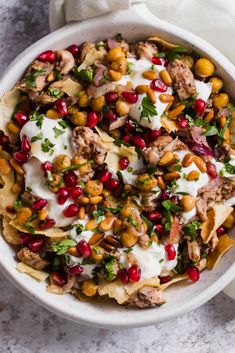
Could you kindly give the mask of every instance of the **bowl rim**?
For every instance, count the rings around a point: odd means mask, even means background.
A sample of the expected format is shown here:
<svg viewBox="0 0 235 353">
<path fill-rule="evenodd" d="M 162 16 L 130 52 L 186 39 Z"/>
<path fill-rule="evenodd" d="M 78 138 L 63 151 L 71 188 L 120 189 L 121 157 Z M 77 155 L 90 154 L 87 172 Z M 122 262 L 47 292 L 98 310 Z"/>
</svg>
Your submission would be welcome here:
<svg viewBox="0 0 235 353">
<path fill-rule="evenodd" d="M 23 277 L 15 275 L 9 271 L 3 258 L 0 256 L 0 270 L 10 281 L 16 287 L 33 300 L 50 311 L 74 322 L 89 326 L 110 328 L 113 327 L 136 327 L 152 325 L 158 323 L 168 320 L 195 309 L 209 300 L 225 287 L 234 277 L 235 271 L 235 262 L 219 277 L 207 288 L 198 295 L 192 298 L 185 303 L 166 313 L 163 318 L 154 317 L 150 315 L 142 315 L 140 319 L 132 318 L 129 312 L 125 319 L 115 322 L 110 318 L 100 316 L 87 318 L 79 314 L 79 312 L 73 313 L 66 313 L 66 310 L 46 301 L 42 299 L 34 293 L 31 287 L 26 284 Z M 131 21 L 137 25 L 143 24 L 156 27 L 156 33 L 160 28 L 168 33 L 173 35 L 199 49 L 220 64 L 231 79 L 234 81 L 235 75 L 235 68 L 231 62 L 222 54 L 210 44 L 196 35 L 167 22 L 159 19 L 152 15 L 144 4 L 135 4 L 131 10 L 137 17 Z M 0 81 L 0 96 L 6 92 L 5 87 L 9 86 L 9 80 L 14 84 L 16 80 L 9 77 L 15 72 L 17 72 L 17 66 L 19 62 L 26 63 L 25 57 L 29 57 L 33 59 L 37 54 L 44 50 L 49 49 L 50 43 L 53 39 L 66 38 L 73 33 L 75 33 L 76 29 L 85 23 L 94 27 L 96 23 L 109 20 L 113 21 L 122 22 L 122 16 L 110 13 L 110 14 L 78 23 L 69 24 L 44 37 L 33 44 L 16 57 L 6 69 L 3 74 Z M 123 10 L 121 15 L 131 12 Z"/>
</svg>

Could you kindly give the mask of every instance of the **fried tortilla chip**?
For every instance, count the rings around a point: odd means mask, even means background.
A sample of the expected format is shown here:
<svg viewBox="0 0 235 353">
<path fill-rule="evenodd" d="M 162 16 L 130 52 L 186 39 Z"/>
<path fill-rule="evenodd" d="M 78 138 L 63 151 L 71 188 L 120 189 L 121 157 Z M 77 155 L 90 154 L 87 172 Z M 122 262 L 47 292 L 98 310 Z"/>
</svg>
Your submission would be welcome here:
<svg viewBox="0 0 235 353">
<path fill-rule="evenodd" d="M 178 129 L 177 125 L 175 121 L 170 119 L 166 116 L 162 116 L 160 119 L 160 120 L 162 127 L 164 127 L 168 133 L 170 133 L 178 130 Z"/>
<path fill-rule="evenodd" d="M 226 234 L 225 234 L 221 236 L 220 235 L 218 244 L 215 250 L 211 253 L 209 255 L 207 258 L 207 267 L 208 269 L 212 269 L 216 267 L 222 257 L 231 247 L 235 245 L 235 241 L 232 239 Z"/>
<path fill-rule="evenodd" d="M 166 49 L 170 49 L 171 50 L 177 47 L 179 47 L 179 45 L 169 42 L 157 36 L 152 37 L 148 38 L 148 41 L 156 43 L 156 44 L 161 46 L 162 47 Z"/>
<path fill-rule="evenodd" d="M 223 203 L 215 203 L 212 208 L 207 214 L 207 219 L 202 225 L 201 232 L 201 236 L 203 240 L 204 243 L 208 243 L 213 235 L 216 231 L 218 227 L 222 225 L 229 215 L 233 210 L 234 209 L 230 206 Z"/>
<path fill-rule="evenodd" d="M 110 298 L 114 298 L 118 303 L 118 304 L 122 304 L 127 301 L 132 294 L 144 286 L 151 286 L 156 287 L 160 286 L 158 277 L 154 277 L 156 278 L 147 279 L 134 283 L 123 284 L 120 280 L 116 280 L 112 282 L 107 282 L 107 281 L 100 284 L 98 290 L 98 294 L 101 296 L 106 295 Z"/>
<path fill-rule="evenodd" d="M 40 270 L 36 270 L 31 267 L 27 265 L 22 262 L 20 262 L 16 267 L 17 271 L 19 271 L 21 273 L 25 273 L 27 274 L 38 281 L 45 281 L 48 277 L 49 275 L 50 274 Z"/>
<path fill-rule="evenodd" d="M 187 280 L 188 279 L 188 275 L 185 273 L 186 274 L 177 275 L 174 277 L 168 282 L 160 285 L 160 289 L 163 290 L 164 290 L 170 286 L 175 283 L 180 282 L 184 280 Z"/>
<path fill-rule="evenodd" d="M 1 177 L 3 187 L 0 190 L 0 201 L 1 199 L 0 206 L 0 214 L 4 216 L 6 216 L 6 215 L 10 218 L 16 217 L 15 216 L 15 215 L 11 213 L 7 212 L 6 207 L 9 206 L 13 206 L 17 198 L 17 196 L 12 190 L 12 186 L 13 186 L 15 182 L 15 178 L 14 173 L 12 170 L 10 173 L 6 174 L 2 174 Z"/>
<path fill-rule="evenodd" d="M 22 244 L 21 243 L 19 235 L 19 231 L 9 223 L 10 221 L 10 219 L 6 216 L 2 218 L 2 233 L 6 241 L 11 244 L 16 245 Z"/>
<path fill-rule="evenodd" d="M 96 63 L 96 61 L 100 60 L 103 56 L 103 54 L 99 51 L 96 49 L 94 48 L 90 50 L 89 51 L 81 65 L 78 67 L 78 71 L 80 71 L 86 69 L 90 66 Z"/>
<path fill-rule="evenodd" d="M 8 134 L 11 143 L 15 143 L 17 140 L 17 136 L 11 133 L 7 128 L 7 124 L 11 119 L 13 113 L 16 106 L 19 101 L 20 95 L 20 91 L 16 88 L 15 88 L 9 92 L 6 93 L 1 97 L 0 102 L 0 118 L 1 116 L 0 123 L 0 130 L 2 130 L 7 136 Z"/>
<path fill-rule="evenodd" d="M 77 82 L 73 80 L 70 78 L 65 78 L 62 80 L 60 80 L 52 83 L 49 87 L 50 88 L 54 89 L 58 89 L 66 94 L 71 97 L 77 97 L 79 92 L 82 90 L 82 86 Z"/>
</svg>

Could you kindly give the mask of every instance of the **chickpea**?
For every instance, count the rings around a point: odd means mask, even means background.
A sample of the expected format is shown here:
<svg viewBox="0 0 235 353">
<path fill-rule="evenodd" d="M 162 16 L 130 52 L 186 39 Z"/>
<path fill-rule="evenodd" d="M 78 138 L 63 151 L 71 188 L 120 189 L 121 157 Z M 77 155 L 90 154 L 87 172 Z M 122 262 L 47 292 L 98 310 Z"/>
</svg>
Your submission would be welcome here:
<svg viewBox="0 0 235 353">
<path fill-rule="evenodd" d="M 52 173 L 52 178 L 54 179 L 50 182 L 49 187 L 52 192 L 57 192 L 58 190 L 63 184 L 62 176 L 60 174 L 56 173 Z"/>
<path fill-rule="evenodd" d="M 122 74 L 125 74 L 127 70 L 127 62 L 126 58 L 122 57 L 120 57 L 111 64 L 111 69 L 118 72 Z"/>
<path fill-rule="evenodd" d="M 74 125 L 81 126 L 86 126 L 87 124 L 87 112 L 80 112 L 76 111 L 78 112 L 74 112 L 71 117 L 71 121 Z"/>
<path fill-rule="evenodd" d="M 137 184 L 139 187 L 139 188 L 144 190 L 145 191 L 149 191 L 153 189 L 158 184 L 157 180 L 154 176 L 150 176 L 147 174 L 141 174 L 143 175 L 139 175 L 137 179 Z"/>
<path fill-rule="evenodd" d="M 88 173 L 92 172 L 91 162 L 90 164 L 87 159 L 81 158 L 80 159 L 77 155 L 76 157 L 74 157 L 72 161 L 74 163 L 72 164 L 77 164 L 78 166 L 78 168 L 80 176 L 83 176 Z"/>
<path fill-rule="evenodd" d="M 194 197 L 190 195 L 184 195 L 180 201 L 180 203 L 183 208 L 185 212 L 189 212 L 190 211 L 195 207 L 195 203 L 196 203 L 195 197 Z"/>
<path fill-rule="evenodd" d="M 113 228 L 114 220 L 115 222 L 115 217 L 112 215 L 111 215 L 107 217 L 99 224 L 99 229 L 102 231 L 108 231 L 112 229 Z"/>
<path fill-rule="evenodd" d="M 121 116 L 128 114 L 130 110 L 130 104 L 127 102 L 123 100 L 119 99 L 116 103 L 116 109 L 117 113 Z"/>
<path fill-rule="evenodd" d="M 226 107 L 229 102 L 229 96 L 225 93 L 220 93 L 222 94 L 218 94 L 214 96 L 212 100 L 213 106 L 217 109 L 221 109 L 225 107 Z"/>
<path fill-rule="evenodd" d="M 120 72 L 116 71 L 110 69 L 109 72 L 109 74 L 113 81 L 118 81 L 122 78 L 122 74 Z"/>
<path fill-rule="evenodd" d="M 22 207 L 17 216 L 17 220 L 20 225 L 23 225 L 32 214 L 32 212 L 30 208 L 26 207 Z"/>
<path fill-rule="evenodd" d="M 123 246 L 126 247 L 131 247 L 137 243 L 138 239 L 139 238 L 134 235 L 125 231 L 120 234 L 120 240 Z"/>
<path fill-rule="evenodd" d="M 105 101 L 105 97 L 103 96 L 99 96 L 101 97 L 93 98 L 91 102 L 92 108 L 93 110 L 97 112 L 101 112 L 106 103 Z"/>
<path fill-rule="evenodd" d="M 133 208 L 129 206 L 124 206 L 126 207 L 123 207 L 120 211 L 121 216 L 124 218 L 127 218 L 132 215 L 131 214 Z"/>
<path fill-rule="evenodd" d="M 125 57 L 125 56 L 124 52 L 123 52 L 121 47 L 116 47 L 109 50 L 111 51 L 108 52 L 106 57 L 107 61 L 112 62 L 113 62 L 119 58 L 121 57 Z"/>
<path fill-rule="evenodd" d="M 216 77 L 211 77 L 209 81 L 211 84 L 212 82 L 212 93 L 215 94 L 219 92 L 223 86 L 223 81 L 220 79 Z"/>
<path fill-rule="evenodd" d="M 71 161 L 69 156 L 64 154 L 61 154 L 56 157 L 55 158 L 53 162 L 53 170 L 56 172 L 60 172 L 67 168 L 71 166 Z"/>
<path fill-rule="evenodd" d="M 91 196 L 97 196 L 101 195 L 101 194 L 103 190 L 103 183 L 101 181 L 97 180 L 91 180 L 88 182 L 87 183 L 85 188 L 87 193 Z"/>
<path fill-rule="evenodd" d="M 160 159 L 159 161 L 159 165 L 162 166 L 166 166 L 172 164 L 175 160 L 173 153 L 170 151 L 166 151 Z"/>
<path fill-rule="evenodd" d="M 192 68 L 194 64 L 194 60 L 193 57 L 187 54 L 185 55 L 183 55 L 182 54 L 181 59 L 190 69 Z"/>
<path fill-rule="evenodd" d="M 214 64 L 208 59 L 206 58 L 199 58 L 196 62 L 194 68 L 197 75 L 201 77 L 207 77 L 212 76 L 215 70 Z"/>
<path fill-rule="evenodd" d="M 89 297 L 95 296 L 97 292 L 98 288 L 98 285 L 92 280 L 84 280 L 81 287 L 81 290 L 83 294 Z"/>
<path fill-rule="evenodd" d="M 94 260 L 99 263 L 100 262 L 102 261 L 104 256 L 105 252 L 103 248 L 97 245 L 98 246 L 93 246 L 92 249 L 91 256 L 93 259 Z"/>
<path fill-rule="evenodd" d="M 199 179 L 200 175 L 199 171 L 195 170 L 191 171 L 187 176 L 187 180 L 190 181 L 194 181 Z"/>
</svg>

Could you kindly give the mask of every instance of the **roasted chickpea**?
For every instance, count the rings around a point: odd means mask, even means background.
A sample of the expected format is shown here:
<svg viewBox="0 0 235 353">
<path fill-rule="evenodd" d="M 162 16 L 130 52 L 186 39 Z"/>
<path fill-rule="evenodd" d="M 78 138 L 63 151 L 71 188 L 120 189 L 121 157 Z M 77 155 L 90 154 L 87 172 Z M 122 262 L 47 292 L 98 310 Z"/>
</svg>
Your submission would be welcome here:
<svg viewBox="0 0 235 353">
<path fill-rule="evenodd" d="M 183 55 L 182 54 L 181 59 L 190 69 L 192 68 L 194 64 L 194 60 L 193 57 L 187 54 L 185 55 Z"/>
<path fill-rule="evenodd" d="M 125 74 L 127 70 L 127 62 L 126 58 L 122 57 L 120 57 L 111 64 L 111 69 L 118 72 L 122 74 Z"/>
<path fill-rule="evenodd" d="M 71 166 L 71 161 L 69 156 L 64 154 L 59 154 L 61 155 L 56 156 L 53 162 L 53 170 L 56 172 L 60 172 L 67 168 Z"/>
<path fill-rule="evenodd" d="M 79 112 L 77 111 L 73 113 L 71 117 L 71 121 L 74 125 L 81 126 L 86 126 L 87 124 L 87 112 Z"/>
<path fill-rule="evenodd" d="M 123 246 L 126 247 L 131 247 L 137 243 L 138 239 L 138 237 L 137 237 L 131 233 L 126 231 L 122 231 L 124 232 L 121 232 L 120 236 L 120 240 Z"/>
<path fill-rule="evenodd" d="M 221 109 L 225 107 L 226 107 L 229 102 L 229 96 L 225 93 L 220 93 L 222 94 L 218 94 L 214 96 L 212 100 L 213 106 L 217 109 Z"/>
<path fill-rule="evenodd" d="M 158 184 L 157 179 L 153 176 L 151 176 L 147 174 L 141 174 L 143 175 L 139 175 L 137 179 L 137 186 L 145 191 L 149 191 L 153 189 Z"/>
<path fill-rule="evenodd" d="M 85 188 L 87 193 L 91 196 L 98 196 L 102 194 L 103 188 L 103 183 L 101 181 L 97 180 L 91 180 L 88 182 L 87 183 Z"/>
<path fill-rule="evenodd" d="M 109 74 L 113 81 L 118 81 L 122 78 L 122 74 L 120 72 L 110 69 L 109 72 Z"/>
<path fill-rule="evenodd" d="M 215 70 L 214 64 L 208 59 L 206 58 L 199 58 L 196 62 L 194 68 L 197 75 L 201 77 L 207 77 L 212 76 Z"/>
<path fill-rule="evenodd" d="M 117 113 L 121 116 L 128 114 L 130 110 L 130 104 L 127 102 L 121 99 L 119 99 L 116 103 L 116 109 Z"/>
<path fill-rule="evenodd" d="M 95 261 L 99 263 L 100 262 L 102 261 L 104 256 L 105 252 L 103 248 L 97 245 L 98 246 L 93 246 L 92 249 L 91 256 Z"/>
<path fill-rule="evenodd" d="M 190 195 L 184 195 L 180 201 L 180 203 L 183 208 L 185 212 L 189 212 L 190 211 L 195 207 L 195 203 L 196 203 L 195 197 L 194 197 Z"/>
<path fill-rule="evenodd" d="M 113 62 L 119 58 L 121 57 L 125 57 L 125 56 L 124 52 L 123 52 L 121 47 L 116 47 L 109 50 L 111 51 L 108 52 L 106 57 L 107 61 L 112 62 Z"/>
<path fill-rule="evenodd" d="M 212 93 L 215 94 L 219 92 L 223 86 L 223 81 L 220 79 L 216 77 L 211 77 L 209 81 L 211 84 L 212 82 Z"/>
<path fill-rule="evenodd" d="M 98 286 L 93 280 L 84 280 L 82 284 L 81 289 L 83 294 L 89 297 L 95 296 L 97 292 Z"/>
<path fill-rule="evenodd" d="M 60 187 L 62 187 L 63 183 L 62 176 L 60 174 L 56 173 L 52 173 L 52 179 L 53 177 L 52 181 L 50 181 L 49 187 L 52 192 L 57 192 Z"/>
<path fill-rule="evenodd" d="M 101 97 L 93 98 L 91 102 L 92 108 L 94 111 L 98 112 L 102 111 L 103 108 L 106 103 L 105 101 L 105 97 L 103 96 L 99 96 Z"/>
</svg>

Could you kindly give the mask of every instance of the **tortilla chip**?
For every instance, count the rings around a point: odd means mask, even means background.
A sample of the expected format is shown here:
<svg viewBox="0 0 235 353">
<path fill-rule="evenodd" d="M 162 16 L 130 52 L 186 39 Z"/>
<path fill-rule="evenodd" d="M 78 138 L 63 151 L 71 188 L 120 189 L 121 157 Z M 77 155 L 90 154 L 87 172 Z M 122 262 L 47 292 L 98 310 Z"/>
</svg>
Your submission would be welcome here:
<svg viewBox="0 0 235 353">
<path fill-rule="evenodd" d="M 7 213 L 6 207 L 9 206 L 13 206 L 17 198 L 17 195 L 12 191 L 12 187 L 15 182 L 15 178 L 14 173 L 12 170 L 9 174 L 2 174 L 1 177 L 2 183 L 3 181 L 3 186 L 0 190 L 0 201 L 1 199 L 0 206 L 0 214 L 4 216 L 6 216 L 6 215 L 10 218 L 16 217 L 15 216 L 15 215 L 8 212 Z"/>
<path fill-rule="evenodd" d="M 145 279 L 139 282 L 133 283 L 123 284 L 120 280 L 116 280 L 112 282 L 107 282 L 107 281 L 101 284 L 98 289 L 98 294 L 101 296 L 106 295 L 110 298 L 114 298 L 118 303 L 118 304 L 122 304 L 127 301 L 132 294 L 144 286 L 150 286 L 159 287 L 159 277 L 149 279 Z"/>
<path fill-rule="evenodd" d="M 160 46 L 165 48 L 168 49 L 172 50 L 173 49 L 180 46 L 180 45 L 175 44 L 167 41 L 157 36 L 152 37 L 148 38 L 148 41 L 153 42 Z"/>
<path fill-rule="evenodd" d="M 133 162 L 138 159 L 138 156 L 134 146 L 126 147 L 128 146 L 121 145 L 121 148 L 120 146 L 118 154 L 123 157 L 127 157 L 130 163 Z"/>
<path fill-rule="evenodd" d="M 48 87 L 50 88 L 59 89 L 60 91 L 65 92 L 68 96 L 73 97 L 77 97 L 79 92 L 80 91 L 82 90 L 82 86 L 77 82 L 73 80 L 70 78 L 65 78 L 65 79 L 54 82 Z"/>
<path fill-rule="evenodd" d="M 207 214 L 207 218 L 208 217 L 206 221 L 202 223 L 201 233 L 201 237 L 202 237 L 204 243 L 208 243 L 213 235 L 214 234 L 216 233 L 217 228 L 221 226 L 233 210 L 234 209 L 230 206 L 223 203 L 215 203 L 212 208 Z"/>
<path fill-rule="evenodd" d="M 186 274 L 177 275 L 174 277 L 168 282 L 160 285 L 160 289 L 163 290 L 164 290 L 170 286 L 175 283 L 180 282 L 184 280 L 188 279 L 188 275 L 185 273 Z"/>
<path fill-rule="evenodd" d="M 0 130 L 2 130 L 7 136 L 8 134 L 11 143 L 15 143 L 17 141 L 17 137 L 16 135 L 11 133 L 7 128 L 7 124 L 11 119 L 13 113 L 16 106 L 19 101 L 20 95 L 20 91 L 16 88 L 15 88 L 9 92 L 6 93 L 1 97 L 0 102 L 0 118 L 1 116 L 0 123 Z"/>
<path fill-rule="evenodd" d="M 45 281 L 48 277 L 49 275 L 50 274 L 40 270 L 36 270 L 31 267 L 27 265 L 22 262 L 20 262 L 16 267 L 17 270 L 21 273 L 25 273 L 29 275 L 33 278 L 37 280 L 38 281 Z"/>
<path fill-rule="evenodd" d="M 84 60 L 82 64 L 78 67 L 78 71 L 80 71 L 86 69 L 90 66 L 94 64 L 97 60 L 100 60 L 103 56 L 103 54 L 95 48 L 94 48 L 90 50 L 89 51 Z"/>
<path fill-rule="evenodd" d="M 209 255 L 207 258 L 207 268 L 210 269 L 214 269 L 217 265 L 222 257 L 231 247 L 235 245 L 235 241 L 232 239 L 226 234 L 225 234 L 221 236 L 220 235 L 218 245 L 215 250 L 211 253 Z"/>
<path fill-rule="evenodd" d="M 17 245 L 21 244 L 21 243 L 19 235 L 19 231 L 9 223 L 10 221 L 10 219 L 6 216 L 2 218 L 2 224 L 3 230 L 2 228 L 2 233 L 4 237 L 7 242 L 14 245 Z"/>
<path fill-rule="evenodd" d="M 162 116 L 160 119 L 160 120 L 162 127 L 164 127 L 168 133 L 170 133 L 178 130 L 178 129 L 177 125 L 175 121 L 170 119 L 166 116 Z"/>
</svg>

